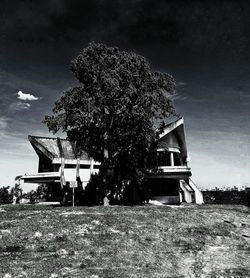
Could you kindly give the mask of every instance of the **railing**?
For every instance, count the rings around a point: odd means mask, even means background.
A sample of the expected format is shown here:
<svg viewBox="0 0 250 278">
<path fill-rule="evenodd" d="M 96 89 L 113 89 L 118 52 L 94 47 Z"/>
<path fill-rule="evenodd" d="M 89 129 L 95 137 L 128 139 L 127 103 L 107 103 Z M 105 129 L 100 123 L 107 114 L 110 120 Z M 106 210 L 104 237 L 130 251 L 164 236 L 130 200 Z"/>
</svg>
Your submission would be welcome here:
<svg viewBox="0 0 250 278">
<path fill-rule="evenodd" d="M 191 178 L 189 180 L 189 186 L 194 190 L 195 194 L 195 202 L 198 204 L 202 204 L 204 203 L 203 196 L 202 192 L 199 190 Z"/>
<path fill-rule="evenodd" d="M 57 177 L 59 176 L 60 178 L 60 173 L 58 172 L 39 172 L 41 173 L 31 174 L 26 174 L 22 176 L 22 179 L 29 178 L 45 177 Z"/>
<path fill-rule="evenodd" d="M 60 173 L 58 172 L 40 172 L 42 173 L 30 174 L 26 174 L 21 177 L 22 180 L 26 183 L 36 183 L 53 182 L 57 181 L 56 182 L 60 181 Z"/>
<path fill-rule="evenodd" d="M 158 166 L 158 169 L 164 173 L 175 172 L 191 172 L 191 168 L 186 166 Z"/>
</svg>

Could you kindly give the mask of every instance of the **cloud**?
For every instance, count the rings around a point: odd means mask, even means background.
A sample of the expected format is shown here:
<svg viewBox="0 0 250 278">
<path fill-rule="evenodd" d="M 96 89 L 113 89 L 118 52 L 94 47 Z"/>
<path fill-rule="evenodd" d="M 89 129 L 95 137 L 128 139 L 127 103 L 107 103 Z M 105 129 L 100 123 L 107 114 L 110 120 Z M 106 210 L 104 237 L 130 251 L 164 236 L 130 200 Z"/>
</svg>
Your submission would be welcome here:
<svg viewBox="0 0 250 278">
<path fill-rule="evenodd" d="M 179 101 L 183 101 L 187 99 L 187 96 L 182 93 L 176 91 L 175 90 L 173 94 L 165 93 L 166 97 L 167 97 L 171 100 L 174 101 L 178 100 Z"/>
<path fill-rule="evenodd" d="M 172 101 L 178 100 L 179 101 L 183 101 L 187 99 L 187 96 L 182 93 L 178 92 L 179 93 L 176 92 L 171 98 Z"/>
<path fill-rule="evenodd" d="M 37 97 L 33 95 L 28 93 L 24 93 L 21 91 L 20 91 L 16 94 L 18 95 L 17 98 L 21 100 L 28 101 L 32 101 L 41 99 L 39 98 L 41 97 Z"/>
<path fill-rule="evenodd" d="M 1 131 L 7 128 L 8 124 L 8 119 L 5 117 L 0 117 L 0 129 Z"/>
<path fill-rule="evenodd" d="M 28 103 L 24 102 L 15 102 L 13 103 L 9 106 L 10 110 L 15 111 L 26 110 L 30 108 L 32 106 Z"/>
<path fill-rule="evenodd" d="M 186 82 L 185 82 L 180 81 L 176 83 L 177 88 L 178 87 L 182 86 L 186 86 Z"/>
</svg>

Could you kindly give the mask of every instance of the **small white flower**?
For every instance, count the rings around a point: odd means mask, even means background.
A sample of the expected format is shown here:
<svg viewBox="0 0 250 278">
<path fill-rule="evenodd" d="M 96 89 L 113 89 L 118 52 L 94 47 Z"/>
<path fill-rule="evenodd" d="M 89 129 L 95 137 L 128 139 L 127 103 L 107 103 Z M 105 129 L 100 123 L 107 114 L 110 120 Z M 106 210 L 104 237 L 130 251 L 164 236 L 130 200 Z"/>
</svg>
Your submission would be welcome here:
<svg viewBox="0 0 250 278">
<path fill-rule="evenodd" d="M 51 278 L 55 278 L 59 277 L 59 275 L 54 273 L 52 273 L 50 277 Z"/>
<path fill-rule="evenodd" d="M 42 233 L 38 232 L 37 231 L 34 235 L 35 238 L 39 238 L 42 237 Z"/>
<path fill-rule="evenodd" d="M 64 249 L 61 249 L 57 251 L 57 254 L 60 256 L 65 256 L 69 253 Z"/>
<path fill-rule="evenodd" d="M 7 236 L 12 234 L 10 230 L 6 229 L 5 230 L 1 230 L 2 235 L 3 235 Z"/>
</svg>

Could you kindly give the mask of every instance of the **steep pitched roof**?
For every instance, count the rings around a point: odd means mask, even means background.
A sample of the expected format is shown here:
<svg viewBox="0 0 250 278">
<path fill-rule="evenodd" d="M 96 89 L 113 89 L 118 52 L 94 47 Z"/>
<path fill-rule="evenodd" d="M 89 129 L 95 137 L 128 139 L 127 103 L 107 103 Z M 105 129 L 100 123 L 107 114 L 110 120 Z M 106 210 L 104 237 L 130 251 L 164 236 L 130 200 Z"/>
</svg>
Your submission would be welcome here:
<svg viewBox="0 0 250 278">
<path fill-rule="evenodd" d="M 32 145 L 38 155 L 40 154 L 44 154 L 46 156 L 50 159 L 59 158 L 63 157 L 66 159 L 76 159 L 76 155 L 75 150 L 73 145 L 70 141 L 66 139 L 47 137 L 33 136 L 29 135 L 28 138 Z M 82 153 L 80 159 L 86 160 L 90 159 L 87 153 Z"/>
<path fill-rule="evenodd" d="M 170 133 L 173 132 L 177 139 L 181 150 L 182 155 L 184 158 L 187 157 L 187 150 L 185 136 L 184 120 L 183 117 L 182 117 L 175 120 L 166 125 L 163 132 L 160 134 L 159 145 L 161 145 L 161 142 L 165 141 Z"/>
<path fill-rule="evenodd" d="M 170 115 L 169 117 L 165 118 L 164 119 L 165 127 L 166 127 L 182 118 L 180 115 Z M 161 124 L 162 120 L 155 120 L 154 124 L 154 128 L 157 130 L 158 130 Z"/>
<path fill-rule="evenodd" d="M 169 123 L 166 124 L 164 128 L 164 131 L 160 134 L 160 138 L 161 138 L 172 131 L 180 126 L 184 126 L 184 121 L 183 117 L 179 117 L 177 118 L 173 118 L 169 119 Z"/>
<path fill-rule="evenodd" d="M 42 154 L 46 155 L 49 159 L 53 160 L 55 158 L 60 158 L 64 157 L 66 159 L 76 159 L 75 149 L 73 145 L 70 141 L 66 139 L 47 137 L 33 136 L 29 135 L 29 140 L 38 155 Z M 185 158 L 187 156 L 187 152 L 185 138 L 184 121 L 182 117 L 172 116 L 174 117 L 169 118 L 167 123 L 162 134 L 160 134 L 159 145 L 165 142 L 169 133 L 174 132 L 177 138 L 178 142 L 178 146 L 175 147 L 180 147 L 182 154 Z M 90 158 L 87 153 L 83 152 L 80 159 L 85 160 L 89 160 Z"/>
</svg>

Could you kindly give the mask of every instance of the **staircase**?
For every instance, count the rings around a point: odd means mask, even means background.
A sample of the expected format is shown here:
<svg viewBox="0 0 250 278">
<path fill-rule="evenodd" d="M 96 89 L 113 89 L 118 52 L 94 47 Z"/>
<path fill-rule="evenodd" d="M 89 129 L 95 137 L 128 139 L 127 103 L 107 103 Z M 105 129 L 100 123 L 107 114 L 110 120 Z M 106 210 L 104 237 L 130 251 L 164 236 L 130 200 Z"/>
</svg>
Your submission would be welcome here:
<svg viewBox="0 0 250 278">
<path fill-rule="evenodd" d="M 194 195 L 194 203 L 198 204 L 202 204 L 204 203 L 203 198 L 203 196 L 201 192 L 197 187 L 193 181 L 189 177 L 189 184 L 187 183 L 183 180 L 180 181 L 180 187 L 183 191 L 184 193 L 185 201 L 188 203 L 192 203 L 193 201 L 192 195 Z"/>
</svg>

